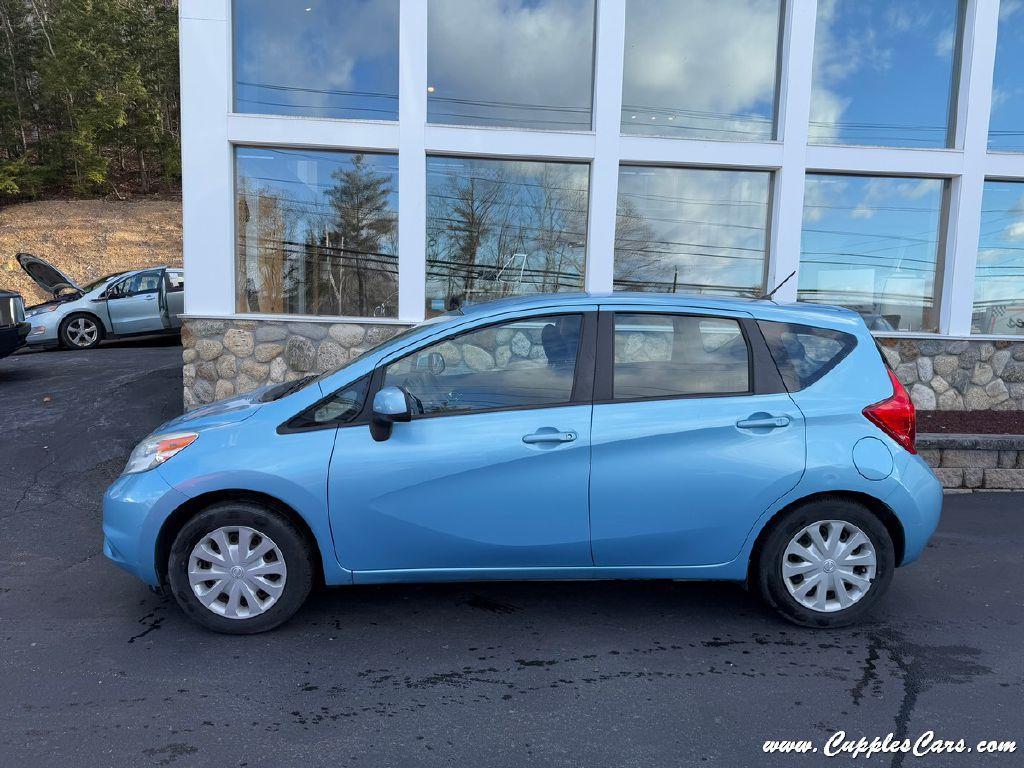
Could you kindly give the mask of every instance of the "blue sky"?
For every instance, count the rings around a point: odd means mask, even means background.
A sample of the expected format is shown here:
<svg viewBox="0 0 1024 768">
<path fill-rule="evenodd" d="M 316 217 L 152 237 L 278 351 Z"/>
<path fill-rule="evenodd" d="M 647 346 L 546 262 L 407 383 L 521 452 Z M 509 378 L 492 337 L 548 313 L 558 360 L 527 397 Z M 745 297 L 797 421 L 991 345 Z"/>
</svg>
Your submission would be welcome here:
<svg viewBox="0 0 1024 768">
<path fill-rule="evenodd" d="M 992 150 L 1024 152 L 1024 0 L 1002 0 L 1000 7 L 1000 17 L 994 78 L 992 108 L 990 123 L 989 145 Z"/>
</svg>

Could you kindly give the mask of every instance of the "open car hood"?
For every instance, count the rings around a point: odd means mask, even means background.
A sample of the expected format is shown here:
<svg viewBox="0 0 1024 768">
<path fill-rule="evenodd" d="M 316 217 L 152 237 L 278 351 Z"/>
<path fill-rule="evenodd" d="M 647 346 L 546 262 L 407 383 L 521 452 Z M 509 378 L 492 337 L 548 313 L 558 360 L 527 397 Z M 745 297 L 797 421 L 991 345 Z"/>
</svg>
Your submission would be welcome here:
<svg viewBox="0 0 1024 768">
<path fill-rule="evenodd" d="M 76 282 L 45 260 L 28 253 L 19 253 L 15 256 L 19 264 L 41 289 L 50 294 L 55 295 L 62 290 L 71 289 L 83 293 L 82 289 Z"/>
</svg>

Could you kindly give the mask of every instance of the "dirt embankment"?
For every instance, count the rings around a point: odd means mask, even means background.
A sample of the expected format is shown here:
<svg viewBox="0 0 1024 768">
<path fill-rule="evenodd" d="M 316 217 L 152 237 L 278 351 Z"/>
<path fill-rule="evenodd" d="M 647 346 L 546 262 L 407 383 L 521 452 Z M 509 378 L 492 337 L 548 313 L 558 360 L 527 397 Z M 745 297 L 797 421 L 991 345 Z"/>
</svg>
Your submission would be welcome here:
<svg viewBox="0 0 1024 768">
<path fill-rule="evenodd" d="M 0 287 L 17 291 L 24 297 L 27 305 L 35 304 L 48 298 L 24 272 L 14 258 L 17 252 L 28 252 L 46 259 L 81 284 L 114 272 L 161 265 L 182 266 L 182 213 L 180 201 L 138 201 L 72 200 L 68 201 L 47 201 L 12 205 L 0 209 Z"/>
</svg>

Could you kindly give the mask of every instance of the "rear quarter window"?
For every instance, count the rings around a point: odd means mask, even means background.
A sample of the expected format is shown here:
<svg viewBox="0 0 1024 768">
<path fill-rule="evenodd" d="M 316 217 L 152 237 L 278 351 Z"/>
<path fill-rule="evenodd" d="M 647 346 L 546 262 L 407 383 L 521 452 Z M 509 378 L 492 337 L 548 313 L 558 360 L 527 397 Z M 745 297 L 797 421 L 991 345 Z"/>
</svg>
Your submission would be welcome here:
<svg viewBox="0 0 1024 768">
<path fill-rule="evenodd" d="M 839 331 L 797 324 L 766 321 L 757 322 L 786 386 L 790 393 L 804 389 L 823 377 L 844 359 L 857 344 L 856 336 Z"/>
</svg>

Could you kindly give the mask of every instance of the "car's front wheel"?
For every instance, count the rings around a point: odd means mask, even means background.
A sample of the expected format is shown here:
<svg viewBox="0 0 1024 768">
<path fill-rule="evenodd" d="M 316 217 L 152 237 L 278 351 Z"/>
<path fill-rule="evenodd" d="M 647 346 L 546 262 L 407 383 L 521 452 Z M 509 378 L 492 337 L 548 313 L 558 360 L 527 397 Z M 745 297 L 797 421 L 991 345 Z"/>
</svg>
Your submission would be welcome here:
<svg viewBox="0 0 1024 768">
<path fill-rule="evenodd" d="M 272 629 L 289 619 L 302 605 L 311 589 L 314 570 L 311 548 L 302 532 L 287 518 L 274 510 L 248 502 L 224 502 L 208 508 L 188 521 L 173 541 L 168 562 L 168 579 L 173 595 L 184 612 L 199 623 L 215 631 L 232 634 L 252 634 Z"/>
<path fill-rule="evenodd" d="M 895 565 L 895 554 L 891 536 L 879 518 L 865 507 L 850 499 L 836 497 L 817 500 L 788 511 L 770 530 L 762 545 L 757 562 L 757 576 L 762 596 L 787 619 L 803 626 L 831 628 L 849 625 L 859 620 L 873 609 L 890 585 Z"/>
<path fill-rule="evenodd" d="M 95 317 L 81 314 L 69 317 L 60 325 L 59 339 L 62 345 L 67 348 L 78 349 L 90 349 L 96 347 L 103 337 L 103 329 Z"/>
</svg>

